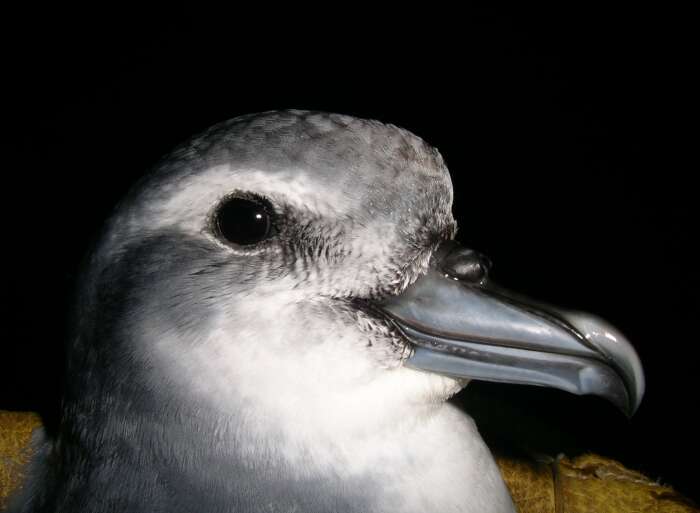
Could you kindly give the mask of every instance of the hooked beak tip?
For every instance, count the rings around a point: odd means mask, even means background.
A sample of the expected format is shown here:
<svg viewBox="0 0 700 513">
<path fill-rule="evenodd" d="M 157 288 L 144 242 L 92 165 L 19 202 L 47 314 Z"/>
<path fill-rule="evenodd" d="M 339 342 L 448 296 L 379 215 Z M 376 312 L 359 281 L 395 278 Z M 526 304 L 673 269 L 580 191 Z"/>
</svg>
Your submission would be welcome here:
<svg viewBox="0 0 700 513">
<path fill-rule="evenodd" d="M 590 345 L 608 360 L 611 366 L 617 370 L 625 384 L 628 396 L 628 404 L 621 408 L 628 417 L 632 417 L 639 408 L 645 392 L 645 377 L 640 358 L 633 347 L 622 333 L 605 320 L 590 314 L 579 312 L 561 312 L 562 317 L 576 329 Z"/>
</svg>

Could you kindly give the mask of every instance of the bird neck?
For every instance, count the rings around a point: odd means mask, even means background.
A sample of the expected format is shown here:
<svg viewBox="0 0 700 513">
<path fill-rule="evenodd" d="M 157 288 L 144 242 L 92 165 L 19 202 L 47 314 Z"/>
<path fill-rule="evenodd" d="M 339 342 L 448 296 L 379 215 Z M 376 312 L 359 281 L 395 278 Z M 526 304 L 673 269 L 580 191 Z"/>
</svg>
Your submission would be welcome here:
<svg viewBox="0 0 700 513">
<path fill-rule="evenodd" d="M 158 416 L 147 416 L 130 405 L 112 405 L 91 418 L 95 424 L 86 430 L 84 421 L 77 419 L 67 425 L 62 439 L 65 475 L 59 480 L 65 487 L 60 494 L 63 511 L 72 512 L 71 504 L 90 504 L 96 512 L 107 503 L 129 511 L 228 511 L 231 504 L 238 504 L 242 512 L 299 511 L 312 512 L 331 511 L 397 511 L 511 511 L 490 508 L 470 509 L 483 496 L 508 504 L 509 499 L 494 463 L 469 417 L 447 403 L 435 408 L 430 414 L 397 424 L 394 429 L 348 437 L 291 438 L 284 432 L 261 434 L 243 411 L 237 420 L 211 417 L 196 409 Z"/>
</svg>

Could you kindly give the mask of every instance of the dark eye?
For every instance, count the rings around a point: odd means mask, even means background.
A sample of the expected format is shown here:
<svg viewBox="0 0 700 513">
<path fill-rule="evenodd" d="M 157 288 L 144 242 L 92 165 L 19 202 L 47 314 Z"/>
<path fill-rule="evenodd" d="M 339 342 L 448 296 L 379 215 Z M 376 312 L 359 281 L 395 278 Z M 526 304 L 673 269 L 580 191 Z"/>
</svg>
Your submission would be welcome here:
<svg viewBox="0 0 700 513">
<path fill-rule="evenodd" d="M 266 201 L 257 198 L 233 197 L 224 201 L 215 214 L 215 229 L 221 237 L 232 243 L 243 246 L 255 244 L 269 237 L 272 232 L 272 209 Z"/>
</svg>

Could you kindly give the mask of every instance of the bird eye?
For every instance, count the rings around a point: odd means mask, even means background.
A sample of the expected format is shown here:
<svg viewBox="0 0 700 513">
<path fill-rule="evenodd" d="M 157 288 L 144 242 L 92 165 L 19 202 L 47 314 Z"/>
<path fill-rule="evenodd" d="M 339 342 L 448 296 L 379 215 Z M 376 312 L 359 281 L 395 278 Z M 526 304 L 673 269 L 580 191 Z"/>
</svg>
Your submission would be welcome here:
<svg viewBox="0 0 700 513">
<path fill-rule="evenodd" d="M 222 203 L 215 215 L 214 223 L 217 234 L 229 242 L 242 246 L 253 245 L 267 238 L 271 235 L 273 227 L 272 218 L 272 209 L 268 202 L 262 199 L 245 197 L 232 197 Z"/>
</svg>

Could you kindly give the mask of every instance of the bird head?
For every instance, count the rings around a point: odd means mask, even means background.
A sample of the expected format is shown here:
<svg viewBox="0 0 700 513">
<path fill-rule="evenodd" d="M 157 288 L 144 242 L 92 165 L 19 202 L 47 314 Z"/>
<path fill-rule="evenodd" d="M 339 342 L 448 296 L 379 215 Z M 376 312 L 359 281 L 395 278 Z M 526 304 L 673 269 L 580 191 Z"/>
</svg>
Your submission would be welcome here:
<svg viewBox="0 0 700 513">
<path fill-rule="evenodd" d="M 67 402 L 89 401 L 106 409 L 146 410 L 155 404 L 177 416 L 187 407 L 221 419 L 233 419 L 263 433 L 271 429 L 307 439 L 386 429 L 429 412 L 472 379 L 552 386 L 576 393 L 599 394 L 631 413 L 643 394 L 643 375 L 636 353 L 618 332 L 592 316 L 559 310 L 517 297 L 489 283 L 487 259 L 453 241 L 457 228 L 451 213 L 452 187 L 448 171 L 439 153 L 413 134 L 390 125 L 338 115 L 285 110 L 242 117 L 215 126 L 174 151 L 132 189 L 110 219 L 91 258 L 82 286 L 69 372 L 83 376 Z"/>
</svg>

